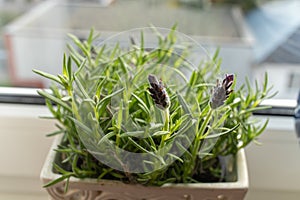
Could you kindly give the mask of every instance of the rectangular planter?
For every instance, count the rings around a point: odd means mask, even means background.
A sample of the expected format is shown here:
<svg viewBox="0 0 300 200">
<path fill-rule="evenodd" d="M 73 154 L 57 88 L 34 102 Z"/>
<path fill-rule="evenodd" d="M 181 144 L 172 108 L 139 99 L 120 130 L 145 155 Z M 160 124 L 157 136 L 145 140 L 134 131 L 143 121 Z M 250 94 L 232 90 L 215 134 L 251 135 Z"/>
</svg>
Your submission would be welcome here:
<svg viewBox="0 0 300 200">
<path fill-rule="evenodd" d="M 148 187 L 140 185 L 130 185 L 119 181 L 88 179 L 79 179 L 71 177 L 69 184 L 69 189 L 65 194 L 64 190 L 65 182 L 61 182 L 53 186 L 46 188 L 50 196 L 50 199 L 63 200 L 61 199 L 72 200 L 135 200 L 133 199 L 140 200 L 240 200 L 244 199 L 248 189 L 248 174 L 244 150 L 242 149 L 237 156 L 237 175 L 238 179 L 236 182 L 218 183 L 202 183 L 180 184 L 166 184 L 161 187 Z M 57 153 L 53 151 L 61 141 L 61 137 L 56 137 L 48 155 L 41 173 L 41 178 L 44 184 L 61 176 L 52 172 L 53 170 L 52 164 Z"/>
</svg>

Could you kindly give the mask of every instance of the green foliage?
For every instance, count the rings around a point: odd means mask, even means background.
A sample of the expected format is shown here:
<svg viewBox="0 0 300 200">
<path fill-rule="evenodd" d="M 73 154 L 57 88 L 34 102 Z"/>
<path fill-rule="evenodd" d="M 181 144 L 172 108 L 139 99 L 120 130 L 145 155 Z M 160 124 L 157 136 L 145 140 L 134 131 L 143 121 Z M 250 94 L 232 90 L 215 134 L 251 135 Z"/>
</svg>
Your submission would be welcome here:
<svg viewBox="0 0 300 200">
<path fill-rule="evenodd" d="M 263 107 L 258 107 L 261 101 L 270 97 L 270 90 L 267 85 L 267 77 L 261 90 L 258 85 L 253 90 L 248 80 L 243 86 L 232 93 L 223 106 L 214 109 L 210 108 L 211 93 L 220 72 L 220 61 L 217 50 L 211 61 L 202 61 L 197 68 L 193 70 L 189 79 L 185 77 L 183 69 L 187 67 L 185 59 L 189 54 L 188 47 L 180 47 L 181 56 L 174 56 L 173 52 L 177 51 L 175 28 L 165 37 L 155 30 L 159 48 L 150 50 L 144 48 L 144 37 L 141 31 L 140 47 L 133 40 L 128 54 L 122 54 L 123 49 L 117 43 L 112 49 L 104 45 L 99 48 L 93 46 L 93 41 L 97 38 L 92 30 L 86 41 L 80 41 L 76 36 L 70 35 L 76 47 L 69 45 L 70 55 L 64 55 L 62 73 L 56 76 L 36 70 L 34 72 L 53 81 L 50 93 L 40 89 L 39 94 L 46 99 L 46 104 L 51 112 L 53 118 L 57 120 L 57 131 L 48 135 L 51 136 L 61 134 L 63 139 L 57 150 L 58 156 L 53 166 L 53 170 L 63 175 L 58 179 L 45 185 L 47 187 L 74 176 L 80 178 L 116 179 L 131 183 L 137 183 L 155 185 L 161 185 L 165 183 L 173 183 L 204 182 L 209 180 L 203 179 L 208 175 L 214 175 L 213 179 L 219 179 L 221 167 L 218 161 L 220 156 L 233 155 L 260 135 L 266 127 L 267 121 L 261 125 L 252 118 L 252 112 Z M 137 153 L 149 153 L 157 158 L 157 162 L 146 162 L 145 167 L 159 165 L 168 161 L 160 153 L 164 147 L 174 146 L 184 153 L 180 156 L 170 153 L 168 158 L 176 160 L 171 164 L 149 173 L 133 173 L 119 171 L 108 167 L 93 157 L 83 144 L 81 130 L 94 139 L 100 145 L 108 141 L 125 150 Z M 166 88 L 169 95 L 171 104 L 169 108 L 163 111 L 156 108 L 148 91 L 149 83 L 140 83 L 141 78 L 148 72 L 145 66 L 156 66 L 165 64 L 172 65 L 172 70 L 174 74 L 182 79 L 180 86 L 170 85 Z M 129 118 L 136 127 L 146 127 L 145 131 L 136 130 L 130 132 L 125 125 Z M 156 74 L 164 74 L 163 81 L 171 79 L 166 72 L 155 71 L 161 69 L 153 67 L 150 72 Z M 177 136 L 191 145 L 187 148 L 176 140 Z M 187 130 L 193 130 L 191 138 L 186 134 Z M 111 104 L 116 98 L 121 100 L 115 105 Z M 81 114 L 83 108 L 89 112 Z M 124 171 L 126 171 L 126 167 L 124 163 Z"/>
</svg>

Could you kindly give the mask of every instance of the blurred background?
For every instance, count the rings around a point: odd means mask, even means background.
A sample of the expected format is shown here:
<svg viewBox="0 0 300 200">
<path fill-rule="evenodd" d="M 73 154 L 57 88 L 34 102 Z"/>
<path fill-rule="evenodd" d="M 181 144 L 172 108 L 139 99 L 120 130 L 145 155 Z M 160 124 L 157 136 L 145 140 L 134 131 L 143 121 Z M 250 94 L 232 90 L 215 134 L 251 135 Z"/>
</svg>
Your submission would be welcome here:
<svg viewBox="0 0 300 200">
<path fill-rule="evenodd" d="M 260 81 L 268 71 L 270 84 L 274 86 L 274 91 L 278 91 L 277 100 L 271 103 L 277 108 L 276 113 L 265 113 L 256 117 L 271 119 L 267 131 L 260 137 L 261 146 L 252 145 L 247 149 L 248 163 L 250 178 L 250 189 L 246 200 L 263 199 L 277 200 L 282 199 L 299 199 L 300 193 L 300 154 L 293 117 L 300 84 L 300 0 L 294 0 L 110 0 L 0 0 L 0 154 L 1 161 L 0 170 L 0 199 L 47 199 L 46 193 L 41 187 L 39 176 L 40 170 L 52 140 L 45 138 L 45 134 L 54 129 L 53 123 L 37 118 L 49 113 L 36 96 L 35 88 L 47 88 L 50 84 L 33 73 L 31 69 L 38 69 L 54 74 L 61 73 L 61 67 L 63 52 L 67 51 L 66 46 L 69 40 L 67 34 L 72 33 L 84 40 L 92 26 L 105 38 L 111 34 L 135 28 L 153 25 L 159 27 L 170 28 L 177 23 L 178 30 L 192 37 L 207 50 L 209 55 L 213 55 L 216 49 L 220 47 L 221 66 L 223 73 L 237 73 L 239 86 L 244 83 L 244 77 L 248 76 L 252 80 L 256 79 Z"/>
<path fill-rule="evenodd" d="M 45 87 L 49 85 L 31 72 L 33 68 L 56 74 L 59 73 L 63 52 L 66 52 L 67 33 L 72 33 L 84 39 L 92 26 L 104 36 L 134 28 L 152 25 L 159 27 L 171 28 L 174 24 L 178 24 L 178 30 L 194 38 L 207 49 L 209 54 L 213 54 L 218 46 L 221 50 L 219 55 L 223 58 L 222 71 L 229 73 L 237 73 L 240 85 L 244 80 L 245 75 L 252 79 L 261 79 L 265 71 L 269 73 L 270 81 L 279 92 L 276 98 L 296 98 L 300 82 L 299 65 L 300 60 L 299 53 L 300 2 L 293 0 L 276 1 L 266 0 L 166 0 L 162 1 L 156 0 L 137 1 L 133 0 L 118 1 L 112 0 L 89 0 L 85 1 L 75 0 L 53 1 L 31 0 L 0 0 L 0 32 L 2 36 L 0 42 L 0 84 L 4 86 L 23 87 Z"/>
</svg>

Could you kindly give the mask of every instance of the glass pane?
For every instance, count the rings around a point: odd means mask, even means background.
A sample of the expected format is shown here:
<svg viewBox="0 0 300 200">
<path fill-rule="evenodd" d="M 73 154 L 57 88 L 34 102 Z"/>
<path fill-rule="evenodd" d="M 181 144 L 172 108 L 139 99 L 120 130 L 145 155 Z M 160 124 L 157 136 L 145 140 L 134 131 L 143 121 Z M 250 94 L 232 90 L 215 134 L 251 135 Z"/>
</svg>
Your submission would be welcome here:
<svg viewBox="0 0 300 200">
<path fill-rule="evenodd" d="M 299 88 L 299 76 L 298 67 L 300 59 L 297 53 L 299 49 L 299 32 L 300 16 L 298 11 L 300 7 L 299 2 L 294 0 L 286 1 L 237 1 L 171 0 L 162 1 L 156 0 L 147 0 L 143 1 L 135 0 L 114 1 L 110 0 L 69 1 L 1 1 L 0 23 L 2 38 L 0 42 L 0 85 L 5 86 L 30 87 L 48 87 L 50 83 L 43 80 L 32 72 L 32 69 L 38 69 L 53 74 L 60 74 L 63 53 L 67 51 L 66 45 L 69 41 L 67 33 L 75 34 L 84 40 L 87 36 L 89 30 L 92 26 L 101 34 L 103 39 L 121 31 L 153 25 L 159 27 L 171 28 L 176 23 L 178 30 L 190 36 L 206 48 L 211 56 L 219 46 L 222 59 L 221 69 L 225 73 L 237 73 L 237 84 L 241 86 L 245 81 L 244 77 L 248 76 L 252 80 L 257 79 L 261 82 L 264 72 L 268 72 L 270 81 L 274 86 L 274 91 L 280 91 L 276 98 L 284 98 L 295 99 Z M 11 9 L 13 5 L 19 5 L 18 9 Z M 236 4 L 226 4 L 226 2 L 239 3 L 238 8 Z M 259 2 L 256 8 L 252 2 Z"/>
</svg>

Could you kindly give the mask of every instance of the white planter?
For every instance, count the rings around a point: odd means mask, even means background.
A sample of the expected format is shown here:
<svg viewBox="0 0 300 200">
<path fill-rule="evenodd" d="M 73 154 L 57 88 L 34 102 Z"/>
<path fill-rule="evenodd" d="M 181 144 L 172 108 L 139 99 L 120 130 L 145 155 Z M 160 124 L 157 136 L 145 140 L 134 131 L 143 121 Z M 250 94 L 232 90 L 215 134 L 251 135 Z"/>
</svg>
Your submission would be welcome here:
<svg viewBox="0 0 300 200">
<path fill-rule="evenodd" d="M 89 179 L 82 179 L 72 178 L 70 179 L 68 192 L 64 194 L 64 188 L 65 182 L 62 182 L 50 187 L 46 188 L 52 199 L 63 200 L 63 199 L 70 200 L 136 200 L 213 200 L 243 200 L 248 190 L 248 174 L 244 150 L 240 150 L 237 156 L 237 175 L 238 179 L 236 182 L 220 183 L 202 183 L 180 184 L 167 184 L 161 187 L 147 187 L 139 185 L 130 185 L 118 181 Z M 60 137 L 57 136 L 48 155 L 41 173 L 41 178 L 44 184 L 61 176 L 52 172 L 52 166 L 56 153 L 53 149 L 60 143 Z"/>
</svg>

